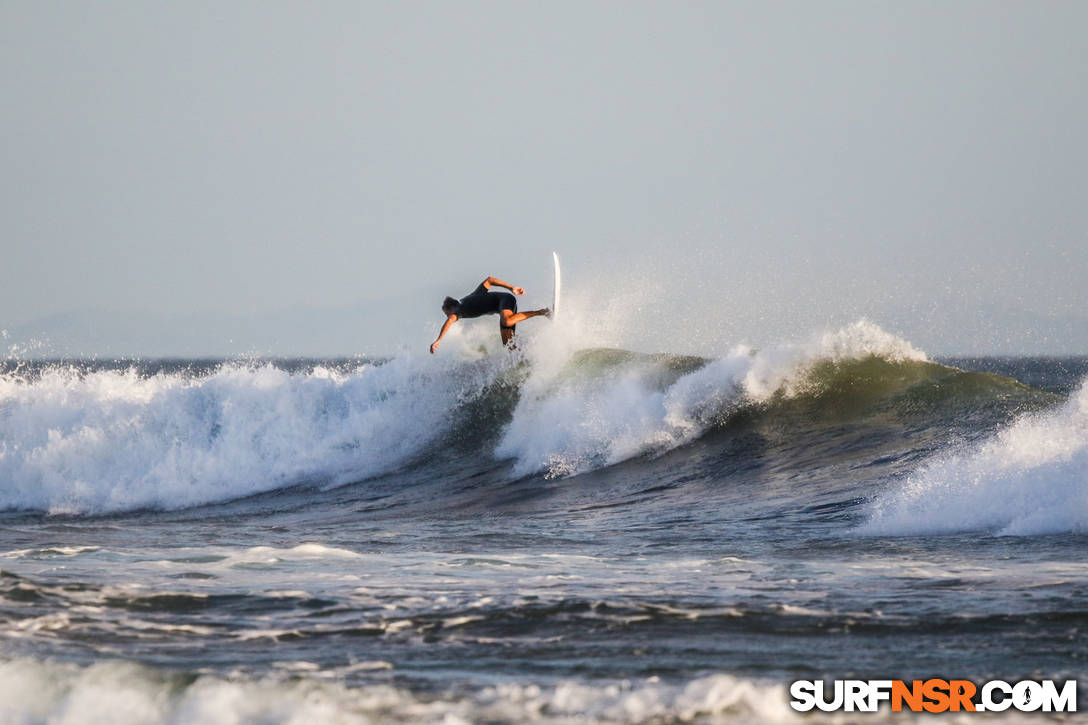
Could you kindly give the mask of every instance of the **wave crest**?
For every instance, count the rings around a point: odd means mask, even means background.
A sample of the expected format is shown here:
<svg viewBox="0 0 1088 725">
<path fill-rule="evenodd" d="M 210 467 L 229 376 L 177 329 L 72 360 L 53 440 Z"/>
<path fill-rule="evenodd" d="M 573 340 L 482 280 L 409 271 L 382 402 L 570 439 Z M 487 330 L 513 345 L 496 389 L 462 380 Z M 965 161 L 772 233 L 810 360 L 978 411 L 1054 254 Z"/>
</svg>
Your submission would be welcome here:
<svg viewBox="0 0 1088 725">
<path fill-rule="evenodd" d="M 543 470 L 551 477 L 572 475 L 648 453 L 657 453 L 685 444 L 743 407 L 814 393 L 829 370 L 846 363 L 872 359 L 893 363 L 927 361 L 924 353 L 865 319 L 802 344 L 788 344 L 757 352 L 743 345 L 718 360 L 693 363 L 691 358 L 642 356 L 610 350 L 611 356 L 596 355 L 592 360 L 595 375 L 585 375 L 587 366 L 575 358 L 573 366 L 530 378 L 496 453 L 516 460 L 515 469 L 521 476 Z"/>
</svg>

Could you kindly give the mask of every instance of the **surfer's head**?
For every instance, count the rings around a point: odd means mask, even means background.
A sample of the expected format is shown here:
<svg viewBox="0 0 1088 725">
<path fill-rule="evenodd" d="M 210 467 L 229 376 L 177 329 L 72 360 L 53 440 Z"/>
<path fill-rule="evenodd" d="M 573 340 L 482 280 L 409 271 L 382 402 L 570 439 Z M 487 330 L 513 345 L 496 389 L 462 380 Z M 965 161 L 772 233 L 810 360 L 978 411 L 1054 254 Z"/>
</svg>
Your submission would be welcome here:
<svg viewBox="0 0 1088 725">
<path fill-rule="evenodd" d="M 456 313 L 459 307 L 459 302 L 457 299 L 447 296 L 442 303 L 442 312 L 448 316 Z"/>
</svg>

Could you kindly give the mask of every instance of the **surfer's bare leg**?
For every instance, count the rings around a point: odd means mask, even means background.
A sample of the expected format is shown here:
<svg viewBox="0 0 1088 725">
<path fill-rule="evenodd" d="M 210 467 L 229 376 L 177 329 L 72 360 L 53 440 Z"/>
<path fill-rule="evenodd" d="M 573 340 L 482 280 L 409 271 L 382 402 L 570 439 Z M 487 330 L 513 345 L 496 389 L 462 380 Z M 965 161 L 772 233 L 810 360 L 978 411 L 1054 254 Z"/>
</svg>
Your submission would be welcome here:
<svg viewBox="0 0 1088 725">
<path fill-rule="evenodd" d="M 522 312 L 514 312 L 510 310 L 504 310 L 500 311 L 500 326 L 504 328 L 512 326 L 532 317 L 541 316 L 550 316 L 550 310 L 546 308 L 542 309 Z"/>
<path fill-rule="evenodd" d="M 504 345 L 510 345 L 515 333 L 514 325 L 531 317 L 543 315 L 549 316 L 551 311 L 544 307 L 544 309 L 521 312 L 515 312 L 511 310 L 501 310 L 499 324 L 501 338 Z"/>
</svg>

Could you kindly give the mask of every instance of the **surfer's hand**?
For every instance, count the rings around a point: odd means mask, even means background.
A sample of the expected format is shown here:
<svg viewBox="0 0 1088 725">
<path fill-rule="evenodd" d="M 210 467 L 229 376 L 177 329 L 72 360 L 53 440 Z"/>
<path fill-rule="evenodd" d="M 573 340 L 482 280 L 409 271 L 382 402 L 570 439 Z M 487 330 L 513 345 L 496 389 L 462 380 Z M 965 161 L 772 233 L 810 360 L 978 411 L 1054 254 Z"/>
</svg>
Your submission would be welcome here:
<svg viewBox="0 0 1088 725">
<path fill-rule="evenodd" d="M 432 343 L 430 347 L 430 354 L 434 354 L 437 348 L 439 343 L 437 341 L 433 343 Z"/>
<path fill-rule="evenodd" d="M 512 291 L 515 295 L 523 295 L 525 291 L 524 292 L 524 288 L 520 287 L 514 287 L 513 286 Z"/>
</svg>

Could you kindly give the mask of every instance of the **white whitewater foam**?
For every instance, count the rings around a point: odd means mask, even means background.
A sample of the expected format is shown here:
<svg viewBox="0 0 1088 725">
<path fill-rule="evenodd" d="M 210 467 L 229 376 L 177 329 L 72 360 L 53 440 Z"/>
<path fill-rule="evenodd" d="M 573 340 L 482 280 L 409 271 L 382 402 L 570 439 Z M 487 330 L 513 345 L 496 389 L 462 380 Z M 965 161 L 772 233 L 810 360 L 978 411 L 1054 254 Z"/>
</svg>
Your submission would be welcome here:
<svg viewBox="0 0 1088 725">
<path fill-rule="evenodd" d="M 993 437 L 962 452 L 942 456 L 911 475 L 902 486 L 876 499 L 870 519 L 861 529 L 862 533 L 898 535 L 983 531 L 1006 535 L 1021 535 L 1088 531 L 1088 386 L 1086 382 L 1058 411 L 1026 416 Z"/>
<path fill-rule="evenodd" d="M 290 679 L 201 676 L 192 682 L 131 663 L 110 661 L 84 667 L 25 659 L 0 662 L 0 723 L 67 725 L 106 722 L 116 725 L 194 724 L 205 725 L 336 723 L 347 725 L 379 723 L 467 724 L 476 722 L 586 725 L 628 723 L 838 723 L 857 720 L 840 713 L 797 713 L 791 709 L 786 685 L 719 674 L 706 676 L 679 685 L 660 682 L 657 678 L 609 683 L 562 682 L 548 686 L 512 682 L 484 687 L 466 694 L 423 697 L 386 683 L 349 688 L 335 678 L 352 670 L 388 671 L 391 664 L 366 662 L 326 673 L 310 662 L 280 663 Z M 864 722 L 932 722 L 932 717 L 890 712 L 887 707 L 876 713 L 865 714 Z M 988 718 L 996 722 L 1025 722 L 1035 720 L 1012 711 Z M 940 716 L 941 723 L 967 723 L 975 720 L 969 712 Z M 1075 714 L 1069 722 L 1085 721 Z"/>
<path fill-rule="evenodd" d="M 347 375 L 321 368 L 294 375 L 269 365 L 226 364 L 210 375 L 195 377 L 181 373 L 140 378 L 135 372 L 102 371 L 85 374 L 70 368 L 49 369 L 32 382 L 13 375 L 0 376 L 0 508 L 33 508 L 58 513 L 99 513 L 151 507 L 175 508 L 235 498 L 300 482 L 342 482 L 382 472 L 420 451 L 441 429 L 443 423 L 460 402 L 475 395 L 510 361 L 502 356 L 467 362 L 454 355 L 441 358 L 404 355 L 380 365 L 363 365 Z"/>
<path fill-rule="evenodd" d="M 550 339 L 546 351 L 532 350 L 534 366 L 511 422 L 497 448 L 496 455 L 516 459 L 515 470 L 522 475 L 544 470 L 551 476 L 568 476 L 650 452 L 658 452 L 682 445 L 700 435 L 715 419 L 746 403 L 766 401 L 775 394 L 790 396 L 803 392 L 810 368 L 819 362 L 841 362 L 875 356 L 892 361 L 926 360 L 925 354 L 865 319 L 834 332 L 825 333 L 803 344 L 789 344 L 755 352 L 743 346 L 678 379 L 665 390 L 656 389 L 644 368 L 634 365 L 609 378 L 597 377 L 566 379 L 558 377 L 571 352 Z"/>
<path fill-rule="evenodd" d="M 229 679 L 203 675 L 189 685 L 162 673 L 126 662 L 104 662 L 86 667 L 24 659 L 0 663 L 0 722 L 68 724 L 105 721 L 117 725 L 266 723 L 460 723 L 483 722 L 510 723 L 627 723 L 695 720 L 717 722 L 801 722 L 788 707 L 785 686 L 718 675 L 698 679 L 680 687 L 650 681 L 596 685 L 563 682 L 553 687 L 511 683 L 482 688 L 465 696 L 419 697 L 406 690 L 383 684 L 351 688 L 319 676 L 311 662 L 287 663 L 295 679 Z M 389 670 L 389 663 L 364 663 L 369 671 Z"/>
</svg>

